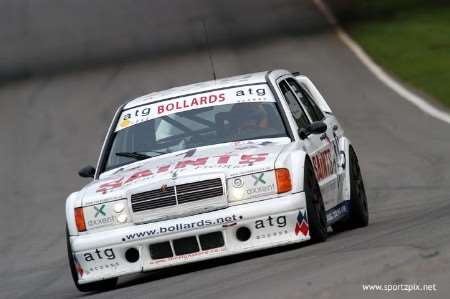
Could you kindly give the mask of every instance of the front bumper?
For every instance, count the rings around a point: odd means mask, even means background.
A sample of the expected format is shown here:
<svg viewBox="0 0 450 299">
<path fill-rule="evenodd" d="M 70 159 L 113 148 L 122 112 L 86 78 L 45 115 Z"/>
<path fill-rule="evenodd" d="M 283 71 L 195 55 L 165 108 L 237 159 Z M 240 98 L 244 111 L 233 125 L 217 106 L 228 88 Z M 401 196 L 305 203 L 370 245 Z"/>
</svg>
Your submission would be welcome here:
<svg viewBox="0 0 450 299">
<path fill-rule="evenodd" d="M 73 251 L 80 284 L 86 283 L 133 273 L 141 272 L 223 256 L 309 240 L 309 231 L 306 219 L 306 203 L 304 193 L 297 193 L 284 196 L 251 203 L 233 206 L 223 209 L 197 215 L 153 223 L 117 228 L 110 231 L 105 231 L 70 237 L 71 246 Z M 201 242 L 197 251 L 177 255 L 174 240 L 195 237 L 199 243 L 200 236 L 220 232 L 223 237 L 221 245 L 206 249 Z M 161 258 L 152 258 L 149 245 L 165 243 L 171 246 L 173 256 Z M 244 237 L 249 237 L 245 241 L 237 239 L 237 231 L 244 226 Z M 138 252 L 139 256 L 138 261 L 130 262 L 130 248 L 135 257 Z"/>
</svg>

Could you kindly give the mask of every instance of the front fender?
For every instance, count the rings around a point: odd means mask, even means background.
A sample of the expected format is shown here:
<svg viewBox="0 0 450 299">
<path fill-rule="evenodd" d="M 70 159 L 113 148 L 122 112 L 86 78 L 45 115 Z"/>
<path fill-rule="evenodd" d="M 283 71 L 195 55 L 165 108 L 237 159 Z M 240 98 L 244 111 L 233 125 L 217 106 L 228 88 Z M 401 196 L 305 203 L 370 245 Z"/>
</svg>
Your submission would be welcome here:
<svg viewBox="0 0 450 299">
<path fill-rule="evenodd" d="M 349 158 L 349 149 L 351 145 L 351 141 L 346 137 L 342 136 L 339 141 L 339 148 L 340 152 L 338 162 L 339 160 L 338 170 L 338 174 L 341 177 L 339 189 L 339 199 L 343 201 L 346 200 L 350 200 L 350 173 L 349 168 L 350 170 L 349 163 L 350 163 Z"/>
<path fill-rule="evenodd" d="M 292 193 L 303 192 L 304 171 L 304 167 L 307 154 L 300 146 L 298 142 L 293 142 L 285 147 L 278 157 L 275 163 L 275 168 L 287 168 L 290 172 L 292 184 Z"/>
</svg>

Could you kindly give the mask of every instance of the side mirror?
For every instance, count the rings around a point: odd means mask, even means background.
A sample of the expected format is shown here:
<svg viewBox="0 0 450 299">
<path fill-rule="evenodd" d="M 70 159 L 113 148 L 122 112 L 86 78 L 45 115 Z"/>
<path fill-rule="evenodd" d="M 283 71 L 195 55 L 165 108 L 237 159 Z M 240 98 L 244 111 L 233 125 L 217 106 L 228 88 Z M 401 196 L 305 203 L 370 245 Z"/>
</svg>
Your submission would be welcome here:
<svg viewBox="0 0 450 299">
<path fill-rule="evenodd" d="M 82 168 L 78 171 L 79 176 L 85 178 L 93 178 L 95 174 L 95 170 L 96 171 L 94 167 L 90 165 L 89 165 Z"/>
<path fill-rule="evenodd" d="M 310 124 L 305 128 L 300 129 L 299 131 L 299 135 L 302 140 L 306 139 L 309 135 L 314 134 L 320 134 L 325 133 L 327 129 L 327 125 L 323 122 L 321 121 L 317 121 Z"/>
</svg>

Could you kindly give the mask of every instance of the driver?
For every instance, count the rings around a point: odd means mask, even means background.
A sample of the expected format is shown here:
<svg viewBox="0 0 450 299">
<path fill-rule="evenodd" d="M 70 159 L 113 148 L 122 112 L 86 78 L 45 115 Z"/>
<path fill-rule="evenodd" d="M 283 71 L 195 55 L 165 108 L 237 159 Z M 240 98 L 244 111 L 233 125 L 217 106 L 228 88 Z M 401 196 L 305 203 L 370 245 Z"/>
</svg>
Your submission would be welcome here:
<svg viewBox="0 0 450 299">
<path fill-rule="evenodd" d="M 267 113 L 261 103 L 243 103 L 241 104 L 235 104 L 231 110 L 231 115 L 233 120 L 232 125 L 233 132 L 238 134 L 244 131 L 251 130 L 265 129 L 269 127 L 269 123 Z"/>
</svg>

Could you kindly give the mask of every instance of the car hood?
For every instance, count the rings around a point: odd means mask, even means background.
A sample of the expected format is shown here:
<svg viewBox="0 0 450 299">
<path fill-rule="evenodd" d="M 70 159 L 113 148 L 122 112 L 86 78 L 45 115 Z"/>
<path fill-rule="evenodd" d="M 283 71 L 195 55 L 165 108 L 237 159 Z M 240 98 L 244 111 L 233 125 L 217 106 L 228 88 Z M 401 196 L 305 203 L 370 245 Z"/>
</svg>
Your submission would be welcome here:
<svg viewBox="0 0 450 299">
<path fill-rule="evenodd" d="M 282 138 L 262 139 L 250 141 L 235 142 L 220 144 L 180 151 L 140 161 L 103 173 L 98 180 L 94 180 L 79 192 L 83 206 L 93 205 L 122 198 L 126 198 L 128 193 L 147 188 L 152 191 L 152 186 L 159 188 L 164 185 L 172 185 L 187 179 L 191 181 L 202 180 L 201 177 L 215 177 L 227 178 L 257 172 L 274 169 L 276 159 L 285 146 L 290 142 L 290 138 Z"/>
</svg>

